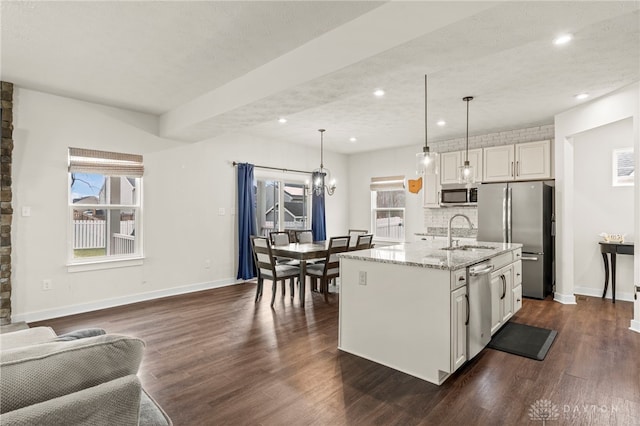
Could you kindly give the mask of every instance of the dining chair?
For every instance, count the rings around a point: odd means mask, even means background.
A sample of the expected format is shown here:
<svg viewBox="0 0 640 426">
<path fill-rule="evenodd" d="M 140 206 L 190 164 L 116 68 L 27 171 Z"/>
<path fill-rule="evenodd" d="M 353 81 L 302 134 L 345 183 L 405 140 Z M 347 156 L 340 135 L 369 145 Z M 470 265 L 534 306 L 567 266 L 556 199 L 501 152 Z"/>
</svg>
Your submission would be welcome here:
<svg viewBox="0 0 640 426">
<path fill-rule="evenodd" d="M 274 231 L 269 233 L 270 241 L 272 246 L 281 246 L 290 244 L 291 240 L 290 237 L 290 233 L 287 231 Z M 285 264 L 297 266 L 301 263 L 298 260 L 286 258 L 287 257 L 276 257 L 276 264 Z"/>
<path fill-rule="evenodd" d="M 361 235 L 357 235 L 356 245 L 350 247 L 350 250 L 361 250 L 368 249 L 372 248 L 373 244 L 372 243 L 373 238 L 373 234 L 365 234 Z"/>
<path fill-rule="evenodd" d="M 313 235 L 311 230 L 300 230 L 296 231 L 296 241 L 299 243 L 312 243 L 313 241 Z"/>
<path fill-rule="evenodd" d="M 320 279 L 320 289 L 324 294 L 325 302 L 328 302 L 328 287 L 329 281 L 338 277 L 339 277 L 339 260 L 338 253 L 344 252 L 348 251 L 350 236 L 341 236 L 339 237 L 333 237 L 330 239 L 326 257 L 323 263 L 311 265 L 306 268 L 306 275 L 310 277 L 311 281 L 316 283 Z"/>
<path fill-rule="evenodd" d="M 252 248 L 253 248 L 254 258 L 258 272 L 258 282 L 255 303 L 262 297 L 264 279 L 268 279 L 272 281 L 272 292 L 271 305 L 273 308 L 278 281 L 282 281 L 282 295 L 285 296 L 286 291 L 286 287 L 285 283 L 286 279 L 290 279 L 290 286 L 291 298 L 294 299 L 294 279 L 300 276 L 300 267 L 286 264 L 276 264 L 276 260 L 272 253 L 271 244 L 268 238 L 265 237 L 251 236 Z"/>
<path fill-rule="evenodd" d="M 350 237 L 350 241 L 349 243 L 350 247 L 355 247 L 355 246 L 357 242 L 357 237 L 360 235 L 368 234 L 369 232 L 368 230 L 350 229 L 348 230 L 348 234 Z"/>
<path fill-rule="evenodd" d="M 290 243 L 290 239 L 289 232 L 285 231 L 274 231 L 269 233 L 269 235 L 270 241 L 272 245 L 287 245 Z"/>
</svg>

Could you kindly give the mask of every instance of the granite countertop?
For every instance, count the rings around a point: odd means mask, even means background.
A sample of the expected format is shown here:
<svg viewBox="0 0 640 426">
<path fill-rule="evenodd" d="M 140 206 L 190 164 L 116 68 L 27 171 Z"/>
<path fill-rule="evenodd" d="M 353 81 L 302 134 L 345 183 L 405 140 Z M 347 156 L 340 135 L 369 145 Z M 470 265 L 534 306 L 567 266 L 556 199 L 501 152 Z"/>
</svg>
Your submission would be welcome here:
<svg viewBox="0 0 640 426">
<path fill-rule="evenodd" d="M 472 245 L 493 247 L 491 249 L 469 250 L 442 250 L 448 244 L 444 241 L 417 241 L 396 245 L 344 253 L 338 255 L 342 258 L 361 260 L 384 263 L 390 263 L 411 266 L 451 270 L 460 269 L 478 263 L 496 256 L 522 247 L 522 244 L 512 243 L 478 242 Z"/>
</svg>

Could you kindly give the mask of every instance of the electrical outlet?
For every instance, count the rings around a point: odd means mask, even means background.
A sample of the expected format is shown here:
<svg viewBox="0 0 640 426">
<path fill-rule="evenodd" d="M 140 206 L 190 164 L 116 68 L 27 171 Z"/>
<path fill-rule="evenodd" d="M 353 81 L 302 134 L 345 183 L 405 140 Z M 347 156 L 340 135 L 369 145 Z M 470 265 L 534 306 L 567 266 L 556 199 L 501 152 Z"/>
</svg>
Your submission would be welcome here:
<svg viewBox="0 0 640 426">
<path fill-rule="evenodd" d="M 226 208 L 219 208 L 218 211 L 218 215 L 220 216 L 224 216 L 226 212 L 225 209 Z"/>
<path fill-rule="evenodd" d="M 367 275 L 366 271 L 359 271 L 359 284 L 362 285 L 367 285 Z"/>
<path fill-rule="evenodd" d="M 207 259 L 204 262 L 204 268 L 206 269 L 210 269 L 211 265 L 211 260 Z"/>
<path fill-rule="evenodd" d="M 52 280 L 50 279 L 44 279 L 42 282 L 42 289 L 43 291 L 47 291 L 52 289 Z"/>
</svg>

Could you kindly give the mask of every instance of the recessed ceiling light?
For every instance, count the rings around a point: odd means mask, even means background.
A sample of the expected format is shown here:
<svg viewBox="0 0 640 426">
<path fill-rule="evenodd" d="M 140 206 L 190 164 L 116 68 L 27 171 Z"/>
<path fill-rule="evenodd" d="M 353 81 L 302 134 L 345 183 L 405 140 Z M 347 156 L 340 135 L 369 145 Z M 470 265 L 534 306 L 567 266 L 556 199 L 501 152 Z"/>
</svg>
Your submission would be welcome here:
<svg viewBox="0 0 640 426">
<path fill-rule="evenodd" d="M 442 120 L 440 120 L 436 123 L 438 126 L 442 126 L 441 127 L 446 125 L 446 121 Z"/>
<path fill-rule="evenodd" d="M 560 45 L 565 44 L 572 40 L 573 36 L 570 34 L 562 34 L 554 39 L 553 43 L 556 45 Z"/>
<path fill-rule="evenodd" d="M 357 141 L 357 138 L 353 137 L 351 137 L 350 136 L 349 141 L 353 143 Z"/>
<path fill-rule="evenodd" d="M 381 89 L 377 89 L 374 91 L 374 95 L 377 97 L 381 97 L 385 95 L 385 91 Z"/>
<path fill-rule="evenodd" d="M 588 93 L 582 93 L 575 95 L 575 97 L 577 100 L 581 100 L 585 99 L 589 96 Z"/>
<path fill-rule="evenodd" d="M 278 121 L 279 123 L 283 124 L 287 122 L 287 119 L 285 118 L 279 118 Z"/>
</svg>

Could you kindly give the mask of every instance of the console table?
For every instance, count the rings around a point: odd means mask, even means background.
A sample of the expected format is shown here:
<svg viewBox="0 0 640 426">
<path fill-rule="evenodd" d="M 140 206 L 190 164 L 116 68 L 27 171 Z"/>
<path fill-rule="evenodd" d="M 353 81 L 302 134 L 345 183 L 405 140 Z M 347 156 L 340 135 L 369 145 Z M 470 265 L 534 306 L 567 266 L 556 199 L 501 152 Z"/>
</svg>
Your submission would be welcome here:
<svg viewBox="0 0 640 426">
<path fill-rule="evenodd" d="M 606 255 L 609 254 L 611 258 L 611 271 L 612 293 L 612 300 L 615 304 L 616 274 L 616 255 L 621 254 L 634 255 L 634 243 L 630 242 L 623 243 L 609 242 L 599 242 L 605 269 L 605 279 L 604 290 L 602 298 L 604 298 L 608 289 L 609 275 L 609 257 Z"/>
</svg>

